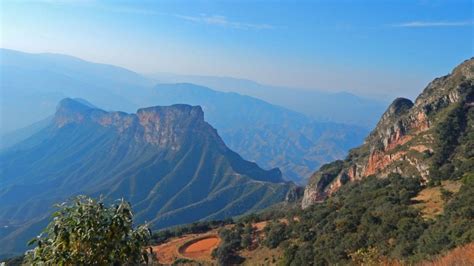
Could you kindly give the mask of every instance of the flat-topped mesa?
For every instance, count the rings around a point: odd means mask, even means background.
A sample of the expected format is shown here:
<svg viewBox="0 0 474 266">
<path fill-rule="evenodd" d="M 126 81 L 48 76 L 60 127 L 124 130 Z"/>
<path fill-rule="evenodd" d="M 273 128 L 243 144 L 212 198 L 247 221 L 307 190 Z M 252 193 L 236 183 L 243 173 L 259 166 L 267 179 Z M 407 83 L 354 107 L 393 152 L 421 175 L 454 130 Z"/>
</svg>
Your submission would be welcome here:
<svg viewBox="0 0 474 266">
<path fill-rule="evenodd" d="M 139 109 L 136 114 L 140 124 L 148 133 L 153 132 L 157 132 L 163 130 L 175 130 L 180 131 L 189 130 L 202 129 L 202 126 L 206 126 L 203 112 L 200 106 L 193 106 L 180 104 L 169 106 L 158 106 Z"/>
<path fill-rule="evenodd" d="M 177 149 L 186 141 L 190 138 L 190 133 L 199 138 L 213 138 L 216 143 L 223 147 L 224 145 L 217 133 L 217 131 L 204 121 L 204 114 L 200 106 L 193 106 L 182 104 L 177 104 L 170 106 L 158 106 L 145 108 L 137 110 L 137 117 L 140 125 L 143 131 L 143 137 L 146 142 L 161 146 L 171 144 L 173 150 Z"/>
<path fill-rule="evenodd" d="M 139 109 L 136 114 L 129 114 L 122 112 L 107 112 L 87 104 L 70 98 L 66 98 L 59 103 L 54 119 L 54 126 L 59 129 L 67 125 L 75 124 L 90 123 L 96 124 L 102 127 L 111 128 L 122 134 L 131 134 L 135 136 L 134 140 L 143 141 L 158 146 L 169 146 L 173 150 L 178 150 L 189 137 L 193 133 L 198 138 L 212 138 L 220 147 L 224 148 L 225 146 L 214 128 L 204 121 L 204 114 L 200 106 L 192 106 L 183 104 L 179 104 L 168 106 L 157 106 Z"/>
<path fill-rule="evenodd" d="M 407 177 L 414 176 L 420 177 L 426 181 L 430 180 L 430 154 L 435 153 L 436 131 L 439 124 L 446 119 L 446 114 L 458 106 L 463 107 L 462 112 L 467 113 L 468 109 L 474 106 L 474 58 L 465 61 L 454 69 L 451 74 L 435 79 L 430 83 L 417 98 L 414 103 L 408 99 L 396 98 L 383 115 L 375 128 L 366 139 L 363 145 L 352 150 L 344 161 L 333 162 L 320 168 L 310 179 L 303 200 L 303 208 L 307 207 L 314 203 L 322 200 L 336 191 L 346 182 L 362 179 L 370 175 L 375 175 L 382 178 L 392 173 L 397 173 Z"/>
</svg>

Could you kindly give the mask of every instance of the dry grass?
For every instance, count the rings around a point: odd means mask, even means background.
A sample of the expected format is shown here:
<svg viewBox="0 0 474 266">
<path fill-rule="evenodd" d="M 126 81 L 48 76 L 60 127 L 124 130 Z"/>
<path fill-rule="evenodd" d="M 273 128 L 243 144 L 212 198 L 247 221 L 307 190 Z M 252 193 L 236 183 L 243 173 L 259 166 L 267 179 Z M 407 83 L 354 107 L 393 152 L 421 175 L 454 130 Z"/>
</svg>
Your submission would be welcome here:
<svg viewBox="0 0 474 266">
<path fill-rule="evenodd" d="M 441 186 L 437 187 L 426 188 L 421 191 L 417 196 L 412 199 L 418 203 L 414 204 L 415 207 L 420 209 L 422 214 L 425 219 L 432 219 L 439 215 L 443 213 L 445 203 L 441 196 L 441 187 L 451 192 L 456 193 L 458 192 L 461 186 L 461 182 L 457 181 L 443 181 Z"/>
<path fill-rule="evenodd" d="M 239 255 L 245 258 L 243 265 L 253 265 L 251 266 L 258 265 L 276 265 L 282 256 L 283 252 L 280 248 L 271 249 L 261 246 L 253 250 L 244 250 L 239 253 Z"/>
<path fill-rule="evenodd" d="M 221 240 L 218 236 L 218 230 L 216 229 L 211 231 L 199 234 L 193 234 L 185 235 L 181 237 L 173 238 L 166 242 L 160 245 L 152 247 L 157 256 L 159 263 L 169 265 L 181 258 L 192 260 L 199 264 L 208 265 L 213 265 L 217 263 L 212 257 L 212 252 L 219 244 Z M 240 255 L 245 259 L 244 265 L 275 265 L 282 253 L 281 249 L 269 249 L 259 245 L 264 237 L 264 229 L 268 222 L 269 221 L 260 222 L 252 224 L 255 229 L 254 242 L 254 249 L 241 251 Z M 280 219 L 280 221 L 286 224 L 289 222 L 285 219 Z M 235 225 L 226 225 L 225 228 L 230 228 Z"/>
<path fill-rule="evenodd" d="M 474 265 L 474 242 L 469 244 L 456 248 L 437 258 L 433 260 L 424 262 L 419 265 L 426 266 L 449 266 L 453 265 L 460 266 L 470 266 Z"/>
</svg>

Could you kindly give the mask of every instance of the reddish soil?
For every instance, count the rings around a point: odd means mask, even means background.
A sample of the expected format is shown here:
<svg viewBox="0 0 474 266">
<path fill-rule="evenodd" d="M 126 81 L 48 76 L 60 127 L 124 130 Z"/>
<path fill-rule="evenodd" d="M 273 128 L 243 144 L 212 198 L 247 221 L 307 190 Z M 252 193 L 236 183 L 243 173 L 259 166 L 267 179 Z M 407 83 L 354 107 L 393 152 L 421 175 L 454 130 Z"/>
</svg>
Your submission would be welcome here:
<svg viewBox="0 0 474 266">
<path fill-rule="evenodd" d="M 214 262 L 211 255 L 213 250 L 219 246 L 221 240 L 218 236 L 217 229 L 205 233 L 197 234 L 190 234 L 168 240 L 167 242 L 157 246 L 152 247 L 158 259 L 159 263 L 167 265 L 172 264 L 177 258 L 186 258 L 206 264 Z M 253 240 L 258 243 L 257 238 L 263 238 L 263 230 L 269 221 L 261 221 L 263 222 L 254 223 L 253 226 L 256 230 L 254 237 L 257 239 Z M 281 219 L 278 221 L 287 224 L 289 223 L 286 219 Z M 226 225 L 225 228 L 230 228 L 235 225 Z"/>
<path fill-rule="evenodd" d="M 266 226 L 268 222 L 267 221 L 263 221 L 262 222 L 254 223 L 252 226 L 257 229 L 255 230 L 258 232 L 263 230 Z"/>
<path fill-rule="evenodd" d="M 160 245 L 152 247 L 155 253 L 160 264 L 172 264 L 176 259 L 180 257 L 178 252 L 178 248 L 188 240 L 191 238 L 188 236 L 184 236 L 182 237 L 176 238 L 169 241 Z"/>
<path fill-rule="evenodd" d="M 212 260 L 211 254 L 213 249 L 219 245 L 220 239 L 215 231 L 202 234 L 192 234 L 172 239 L 167 242 L 157 246 L 152 247 L 158 259 L 159 263 L 168 265 L 173 263 L 177 258 L 188 258 L 193 260 L 204 261 L 208 262 Z"/>
<path fill-rule="evenodd" d="M 197 239 L 188 242 L 182 246 L 179 250 L 181 255 L 187 258 L 195 259 L 200 260 L 212 260 L 211 254 L 214 249 L 218 246 L 220 242 L 220 238 L 215 235 L 206 237 Z"/>
</svg>

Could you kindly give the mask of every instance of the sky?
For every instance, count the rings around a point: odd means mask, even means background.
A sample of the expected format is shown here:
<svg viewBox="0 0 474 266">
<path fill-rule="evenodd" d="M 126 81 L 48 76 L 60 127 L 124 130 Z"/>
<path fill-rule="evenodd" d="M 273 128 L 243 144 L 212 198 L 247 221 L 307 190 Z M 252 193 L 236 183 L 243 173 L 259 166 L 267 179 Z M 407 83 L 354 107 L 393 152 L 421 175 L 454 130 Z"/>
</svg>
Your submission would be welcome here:
<svg viewBox="0 0 474 266">
<path fill-rule="evenodd" d="M 0 1 L 1 28 L 0 47 L 29 52 L 49 52 L 73 55 L 89 61 L 122 66 L 141 73 L 167 72 L 181 74 L 223 76 L 249 79 L 266 84 L 331 91 L 346 91 L 367 96 L 391 98 L 395 96 L 414 97 L 435 77 L 447 74 L 458 64 L 474 55 L 474 11 L 472 1 L 427 1 L 388 1 L 384 0 L 370 1 L 251 1 L 247 0 L 233 1 L 66 1 L 9 1 Z"/>
</svg>

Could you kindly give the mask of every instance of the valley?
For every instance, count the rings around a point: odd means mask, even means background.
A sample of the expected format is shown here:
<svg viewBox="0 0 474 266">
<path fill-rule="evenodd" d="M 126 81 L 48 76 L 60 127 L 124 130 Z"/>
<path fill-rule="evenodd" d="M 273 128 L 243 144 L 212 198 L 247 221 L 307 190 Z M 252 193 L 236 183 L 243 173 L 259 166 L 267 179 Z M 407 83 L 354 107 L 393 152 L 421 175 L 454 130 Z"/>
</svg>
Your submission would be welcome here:
<svg viewBox="0 0 474 266">
<path fill-rule="evenodd" d="M 472 253 L 473 219 L 472 215 L 474 180 L 471 147 L 473 142 L 472 105 L 474 89 L 474 59 L 470 59 L 455 68 L 451 74 L 434 80 L 417 99 L 414 104 L 407 99 L 397 99 L 388 108 L 375 129 L 371 132 L 362 146 L 351 151 L 345 161 L 336 161 L 324 166 L 313 175 L 301 201 L 302 209 L 288 206 L 268 210 L 266 214 L 244 216 L 237 220 L 239 227 L 227 225 L 213 230 L 214 236 L 218 232 L 221 237 L 220 244 L 214 257 L 214 263 L 223 264 L 264 265 L 325 265 L 342 264 L 371 265 L 471 265 L 474 261 L 467 253 Z M 264 216 L 273 213 L 274 219 L 256 223 L 254 219 Z M 255 236 L 251 242 L 259 245 L 248 245 L 247 232 Z"/>
<path fill-rule="evenodd" d="M 474 266 L 474 9 L 472 0 L 441 1 L 306 1 L 32 0 L 3 0 L 0 9 L 0 266 L 106 265 L 269 266 L 327 266 L 338 265 L 371 266 Z"/>
</svg>

